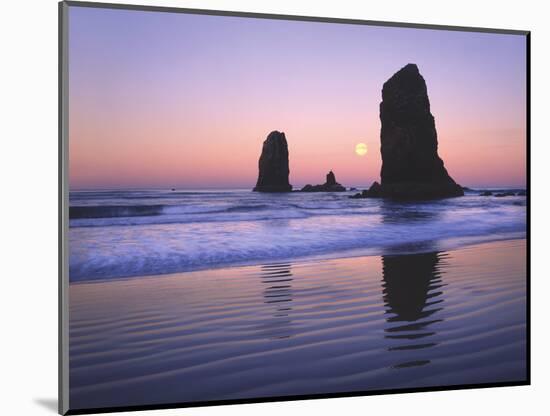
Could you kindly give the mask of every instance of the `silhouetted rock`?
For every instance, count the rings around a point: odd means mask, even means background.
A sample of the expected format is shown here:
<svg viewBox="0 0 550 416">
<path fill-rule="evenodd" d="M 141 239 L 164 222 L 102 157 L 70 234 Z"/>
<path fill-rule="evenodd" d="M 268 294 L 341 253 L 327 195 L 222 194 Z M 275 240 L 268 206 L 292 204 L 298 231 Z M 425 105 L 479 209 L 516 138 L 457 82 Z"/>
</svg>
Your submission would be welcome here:
<svg viewBox="0 0 550 416">
<path fill-rule="evenodd" d="M 289 184 L 289 167 L 288 146 L 284 132 L 272 131 L 263 143 L 262 152 L 259 161 L 259 173 L 257 183 L 253 190 L 259 192 L 290 192 L 293 186 Z"/>
<path fill-rule="evenodd" d="M 494 194 L 490 191 L 485 191 L 481 193 L 480 196 L 491 196 Z"/>
<path fill-rule="evenodd" d="M 331 186 L 337 184 L 334 173 L 333 174 L 332 169 L 326 176 L 326 180 L 325 185 Z"/>
<path fill-rule="evenodd" d="M 379 183 L 375 181 L 366 193 L 368 197 L 381 197 L 382 195 L 382 187 Z"/>
<path fill-rule="evenodd" d="M 347 189 L 336 181 L 334 173 L 331 170 L 326 176 L 326 183 L 319 185 L 314 185 L 308 184 L 301 189 L 302 192 L 343 192 Z"/>
<path fill-rule="evenodd" d="M 349 198 L 356 199 L 365 198 L 369 197 L 369 191 L 367 190 L 363 190 L 359 193 L 357 193 L 353 195 L 349 196 Z M 375 182 L 376 184 L 378 183 L 376 182 Z"/>
<path fill-rule="evenodd" d="M 463 189 L 449 175 L 437 152 L 438 144 L 434 118 L 430 111 L 430 104 L 424 79 L 420 74 L 415 64 L 408 64 L 392 76 L 384 85 L 382 91 L 382 101 L 380 105 L 382 166 L 381 173 L 381 185 L 373 184 L 367 193 L 367 197 L 382 197 L 410 199 L 428 199 L 460 196 L 464 195 Z"/>
<path fill-rule="evenodd" d="M 501 192 L 503 193 L 498 193 L 493 196 L 497 197 L 500 197 L 515 196 L 514 192 Z"/>
<path fill-rule="evenodd" d="M 450 183 L 443 183 L 437 184 L 426 182 L 404 182 L 400 183 L 396 183 L 380 185 L 380 190 L 373 194 L 369 192 L 369 197 L 380 197 L 398 199 L 409 199 L 413 200 L 418 199 L 435 199 L 460 196 L 464 196 L 462 189 Z"/>
</svg>

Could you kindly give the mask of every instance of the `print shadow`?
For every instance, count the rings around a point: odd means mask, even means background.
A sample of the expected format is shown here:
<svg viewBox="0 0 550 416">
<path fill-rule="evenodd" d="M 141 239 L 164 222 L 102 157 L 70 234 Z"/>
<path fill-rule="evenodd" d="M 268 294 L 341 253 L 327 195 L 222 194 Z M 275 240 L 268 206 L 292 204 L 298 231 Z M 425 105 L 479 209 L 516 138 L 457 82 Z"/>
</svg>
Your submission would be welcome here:
<svg viewBox="0 0 550 416">
<path fill-rule="evenodd" d="M 54 398 L 35 398 L 34 401 L 36 403 L 44 408 L 48 411 L 52 413 L 57 413 L 58 409 L 58 400 Z"/>
</svg>

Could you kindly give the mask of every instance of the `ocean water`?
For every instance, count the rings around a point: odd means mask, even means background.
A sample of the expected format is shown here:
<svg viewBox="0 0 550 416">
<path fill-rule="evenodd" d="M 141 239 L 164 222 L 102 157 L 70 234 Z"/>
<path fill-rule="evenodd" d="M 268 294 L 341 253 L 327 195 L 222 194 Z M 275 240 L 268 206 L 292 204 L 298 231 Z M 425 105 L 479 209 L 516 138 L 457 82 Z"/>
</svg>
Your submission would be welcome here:
<svg viewBox="0 0 550 416">
<path fill-rule="evenodd" d="M 349 199 L 354 192 L 334 193 L 298 193 L 272 194 L 254 193 L 248 190 L 142 190 L 70 191 L 69 274 L 71 282 L 164 274 L 239 265 L 267 263 L 293 259 L 343 257 L 362 255 L 411 253 L 450 249 L 475 243 L 525 237 L 526 223 L 526 197 L 516 196 L 499 198 L 479 196 L 479 192 L 467 192 L 465 197 L 426 202 L 404 203 L 375 199 Z"/>
</svg>

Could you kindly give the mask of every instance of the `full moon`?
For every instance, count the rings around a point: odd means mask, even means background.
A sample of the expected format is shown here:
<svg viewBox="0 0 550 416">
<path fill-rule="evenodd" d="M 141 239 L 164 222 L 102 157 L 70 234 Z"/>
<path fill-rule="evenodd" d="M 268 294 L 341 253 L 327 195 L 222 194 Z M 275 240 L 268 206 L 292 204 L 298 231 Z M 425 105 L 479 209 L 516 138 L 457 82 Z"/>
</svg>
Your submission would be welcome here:
<svg viewBox="0 0 550 416">
<path fill-rule="evenodd" d="M 355 151 L 357 155 L 362 156 L 366 155 L 367 151 L 367 145 L 363 143 L 356 144 Z"/>
</svg>

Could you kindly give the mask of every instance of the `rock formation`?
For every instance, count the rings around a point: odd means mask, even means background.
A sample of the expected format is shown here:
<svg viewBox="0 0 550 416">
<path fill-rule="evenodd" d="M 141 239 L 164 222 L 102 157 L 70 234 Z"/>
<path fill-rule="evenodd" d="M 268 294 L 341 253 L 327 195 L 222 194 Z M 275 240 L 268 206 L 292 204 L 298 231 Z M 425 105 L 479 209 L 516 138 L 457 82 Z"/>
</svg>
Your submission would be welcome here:
<svg viewBox="0 0 550 416">
<path fill-rule="evenodd" d="M 515 196 L 515 193 L 513 192 L 500 192 L 502 193 L 497 193 L 493 195 L 496 197 L 500 197 Z"/>
<path fill-rule="evenodd" d="M 342 192 L 346 191 L 346 188 L 337 182 L 334 174 L 331 170 L 326 176 L 326 182 L 323 184 L 312 186 L 314 185 L 308 184 L 301 189 L 302 192 Z"/>
<path fill-rule="evenodd" d="M 450 176 L 437 152 L 438 144 L 434 118 L 430 111 L 430 105 L 425 81 L 415 64 L 408 64 L 392 76 L 383 86 L 380 108 L 381 130 L 381 153 L 382 157 L 381 184 L 375 182 L 371 188 L 357 197 L 384 197 L 410 199 L 426 199 L 462 196 L 465 192 Z"/>
<path fill-rule="evenodd" d="M 263 144 L 262 152 L 259 161 L 259 173 L 257 183 L 253 190 L 259 192 L 288 192 L 292 191 L 292 185 L 289 184 L 289 165 L 288 146 L 284 132 L 272 131 L 267 137 Z"/>
</svg>

